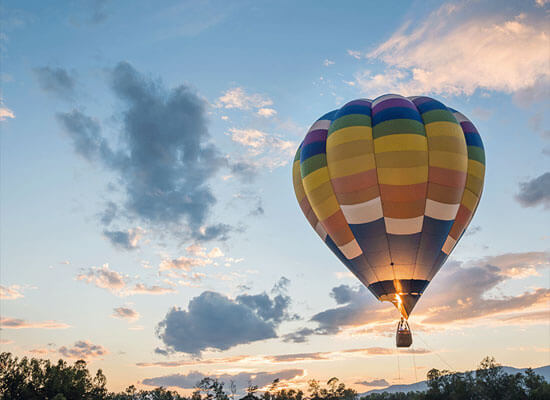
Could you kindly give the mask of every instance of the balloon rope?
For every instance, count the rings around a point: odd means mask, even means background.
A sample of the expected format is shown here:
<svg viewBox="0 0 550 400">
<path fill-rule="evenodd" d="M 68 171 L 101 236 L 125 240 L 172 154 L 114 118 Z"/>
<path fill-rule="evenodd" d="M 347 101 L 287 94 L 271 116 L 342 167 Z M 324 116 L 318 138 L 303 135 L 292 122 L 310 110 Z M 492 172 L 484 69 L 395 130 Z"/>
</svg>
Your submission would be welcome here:
<svg viewBox="0 0 550 400">
<path fill-rule="evenodd" d="M 398 379 L 399 383 L 401 382 L 400 367 L 399 353 L 399 349 L 396 348 L 397 359 L 398 373 Z"/>
<path fill-rule="evenodd" d="M 433 350 L 420 335 L 416 331 L 415 335 L 419 337 L 427 348 L 433 353 L 445 364 L 449 367 L 452 372 L 454 369 L 448 362 L 443 359 L 443 357 L 436 352 L 433 351 Z"/>
<path fill-rule="evenodd" d="M 415 383 L 418 382 L 417 374 L 417 370 L 415 358 L 414 344 L 413 342 L 412 349 L 413 367 L 414 369 Z"/>
</svg>

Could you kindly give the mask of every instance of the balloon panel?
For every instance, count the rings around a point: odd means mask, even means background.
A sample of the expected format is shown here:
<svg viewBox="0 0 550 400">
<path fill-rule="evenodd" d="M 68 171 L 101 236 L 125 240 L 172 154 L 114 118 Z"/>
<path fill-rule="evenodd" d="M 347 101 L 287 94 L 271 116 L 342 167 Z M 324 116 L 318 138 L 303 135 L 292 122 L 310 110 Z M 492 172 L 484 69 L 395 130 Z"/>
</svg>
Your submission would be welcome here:
<svg viewBox="0 0 550 400">
<path fill-rule="evenodd" d="M 457 243 L 471 219 L 479 201 L 483 185 L 485 162 L 482 141 L 473 124 L 462 114 L 429 97 L 404 97 L 397 95 L 384 95 L 372 101 L 363 99 L 353 101 L 325 115 L 313 124 L 297 152 L 293 167 L 293 179 L 296 196 L 306 218 L 322 239 L 337 256 L 378 299 L 392 301 L 405 317 L 409 316 L 418 299 Z"/>
</svg>

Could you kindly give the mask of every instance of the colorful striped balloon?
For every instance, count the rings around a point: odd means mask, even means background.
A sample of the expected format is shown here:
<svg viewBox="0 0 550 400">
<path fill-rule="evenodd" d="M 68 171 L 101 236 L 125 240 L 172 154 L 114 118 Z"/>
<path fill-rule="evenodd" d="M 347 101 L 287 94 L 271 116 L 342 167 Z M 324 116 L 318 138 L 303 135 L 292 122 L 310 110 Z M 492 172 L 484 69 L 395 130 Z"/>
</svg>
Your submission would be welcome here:
<svg viewBox="0 0 550 400">
<path fill-rule="evenodd" d="M 392 302 L 406 319 L 429 283 L 448 257 L 470 222 L 479 202 L 483 187 L 485 168 L 484 148 L 479 134 L 473 124 L 462 114 L 429 97 L 405 97 L 388 93 L 374 100 L 361 99 L 349 102 L 341 108 L 326 114 L 313 124 L 297 151 L 293 166 L 293 180 L 296 197 L 306 218 L 325 243 L 350 270 L 379 300 Z"/>
</svg>

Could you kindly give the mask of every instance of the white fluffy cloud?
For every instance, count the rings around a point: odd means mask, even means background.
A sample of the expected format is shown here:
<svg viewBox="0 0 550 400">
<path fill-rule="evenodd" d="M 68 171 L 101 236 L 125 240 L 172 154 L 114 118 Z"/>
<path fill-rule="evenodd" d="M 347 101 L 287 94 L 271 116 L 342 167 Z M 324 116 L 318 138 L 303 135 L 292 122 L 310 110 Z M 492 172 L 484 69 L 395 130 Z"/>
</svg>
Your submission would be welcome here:
<svg viewBox="0 0 550 400">
<path fill-rule="evenodd" d="M 245 129 L 229 128 L 229 134 L 232 140 L 247 149 L 249 158 L 253 161 L 261 163 L 262 166 L 266 166 L 270 169 L 286 165 L 291 160 L 296 147 L 296 142 L 285 140 L 276 135 L 265 132 L 255 129 Z"/>
<path fill-rule="evenodd" d="M 550 83 L 550 24 L 546 13 L 518 13 L 510 16 L 468 15 L 472 11 L 462 3 L 454 4 L 445 4 L 419 24 L 406 23 L 387 40 L 366 55 L 367 59 L 382 61 L 388 66 L 385 72 L 374 74 L 366 70 L 356 74 L 356 80 L 360 88 L 371 96 L 389 91 L 410 94 L 426 93 L 471 95 L 476 89 L 512 93 Z"/>
<path fill-rule="evenodd" d="M 272 105 L 273 101 L 267 97 L 259 94 L 249 94 L 242 87 L 238 87 L 226 91 L 223 95 L 218 98 L 217 106 L 229 109 L 233 109 L 248 110 L 252 108 L 258 108 L 258 109 Z"/>
</svg>

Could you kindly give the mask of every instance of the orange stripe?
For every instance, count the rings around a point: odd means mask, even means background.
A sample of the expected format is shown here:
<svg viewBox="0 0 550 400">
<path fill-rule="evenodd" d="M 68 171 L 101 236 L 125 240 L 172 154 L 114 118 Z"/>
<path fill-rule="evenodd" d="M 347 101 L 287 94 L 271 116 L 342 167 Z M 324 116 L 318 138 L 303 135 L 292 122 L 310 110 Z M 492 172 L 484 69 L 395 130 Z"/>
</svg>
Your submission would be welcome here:
<svg viewBox="0 0 550 400">
<path fill-rule="evenodd" d="M 420 216 L 424 214 L 425 208 L 425 199 L 403 202 L 399 201 L 399 202 L 383 200 L 383 208 L 385 217 L 394 218 L 411 218 Z"/>
<path fill-rule="evenodd" d="M 368 188 L 372 186 L 377 185 L 377 174 L 376 169 L 370 169 L 370 170 L 347 176 L 338 178 L 331 179 L 332 186 L 335 192 L 343 193 L 350 192 L 354 192 L 359 190 Z"/>
<path fill-rule="evenodd" d="M 441 185 L 430 182 L 428 185 L 428 193 L 427 198 L 443 203 L 450 204 L 456 204 L 460 203 L 462 198 L 463 192 L 462 188 L 453 187 Z"/>
<path fill-rule="evenodd" d="M 462 172 L 443 168 L 435 167 L 429 167 L 429 181 L 435 183 L 446 186 L 454 187 L 463 189 L 465 187 L 466 179 L 466 172 Z"/>
<path fill-rule="evenodd" d="M 391 185 L 383 184 L 379 185 L 380 187 L 380 192 L 384 202 L 384 208 L 386 201 L 397 202 L 408 202 L 417 200 L 421 200 L 424 202 L 426 194 L 427 183 L 418 183 L 420 184 L 406 185 Z"/>
<path fill-rule="evenodd" d="M 362 203 L 380 196 L 380 194 L 378 186 L 371 186 L 369 188 L 348 193 L 336 193 L 337 199 L 340 205 L 346 205 L 357 204 Z"/>
</svg>

